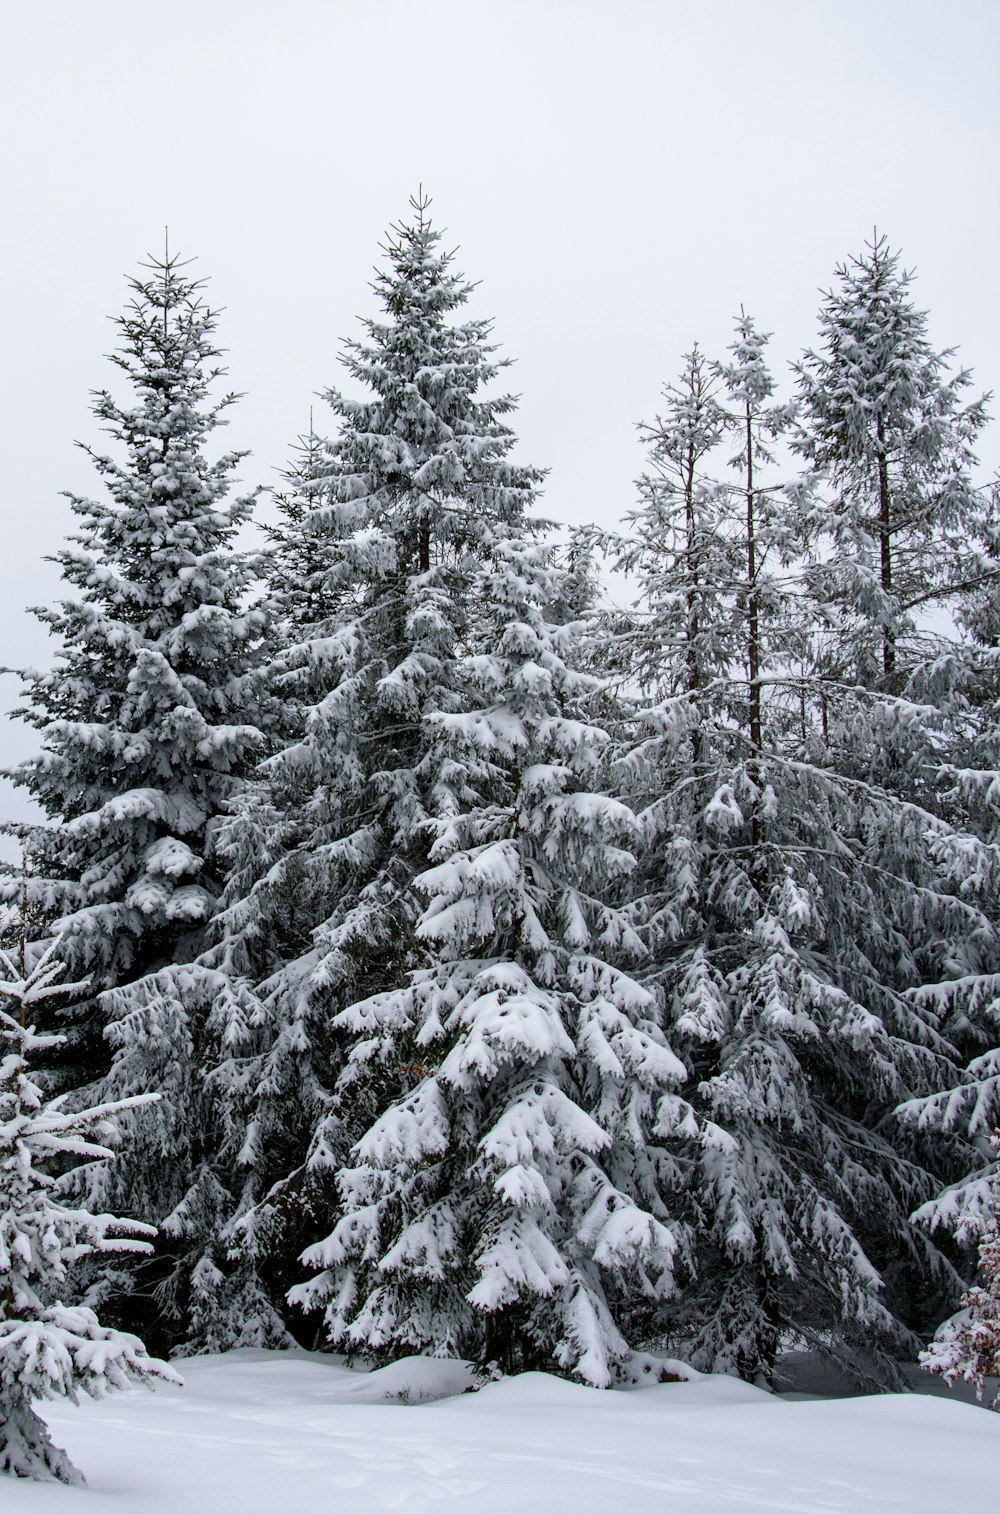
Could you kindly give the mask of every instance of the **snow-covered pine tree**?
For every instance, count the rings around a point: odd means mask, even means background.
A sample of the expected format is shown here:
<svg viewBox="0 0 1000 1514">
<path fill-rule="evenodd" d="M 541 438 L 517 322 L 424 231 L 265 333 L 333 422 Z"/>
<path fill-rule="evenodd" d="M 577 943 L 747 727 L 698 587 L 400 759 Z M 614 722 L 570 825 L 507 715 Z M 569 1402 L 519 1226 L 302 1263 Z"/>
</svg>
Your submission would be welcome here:
<svg viewBox="0 0 1000 1514">
<path fill-rule="evenodd" d="M 308 434 L 300 436 L 291 462 L 282 476 L 282 487 L 273 492 L 278 519 L 264 528 L 269 545 L 261 568 L 269 589 L 269 604 L 287 639 L 297 645 L 330 617 L 330 587 L 327 581 L 330 567 L 324 539 L 331 526 L 325 511 L 317 515 L 315 508 L 321 496 L 321 482 L 329 472 L 327 454 L 322 440 L 314 431 L 312 410 Z"/>
<path fill-rule="evenodd" d="M 109 496 L 100 502 L 71 496 L 79 533 L 54 557 L 75 596 L 37 614 L 60 644 L 51 672 L 27 671 L 24 719 L 41 732 L 42 750 L 12 774 L 46 812 L 49 824 L 14 826 L 33 862 L 31 890 L 63 936 L 61 951 L 74 976 L 90 978 L 93 993 L 197 954 L 222 878 L 212 851 L 212 831 L 246 768 L 261 755 L 262 736 L 254 721 L 251 681 L 267 618 L 245 604 L 251 572 L 234 539 L 253 507 L 251 498 L 228 499 L 240 453 L 207 459 L 204 448 L 235 397 L 210 398 L 217 377 L 216 318 L 178 258 L 167 254 L 131 283 L 133 300 L 117 322 L 123 342 L 111 359 L 127 380 L 126 399 L 98 390 L 93 411 L 117 444 L 115 456 L 86 447 Z M 83 1052 L 76 1037 L 69 1079 L 81 1080 L 105 1062 L 98 1040 Z M 73 1014 L 93 1036 L 104 1020 L 92 998 Z"/>
<path fill-rule="evenodd" d="M 927 337 L 928 316 L 913 305 L 910 274 L 900 269 L 900 258 L 877 233 L 863 255 L 837 268 L 837 282 L 820 309 L 821 347 L 806 354 L 797 368 L 800 410 L 795 446 L 812 467 L 814 502 L 800 529 L 807 546 L 807 586 L 813 626 L 812 671 L 824 684 L 820 700 L 825 740 L 841 770 L 877 783 L 899 797 L 968 829 L 969 814 L 947 773 L 970 758 L 964 730 L 969 681 L 968 662 L 947 624 L 970 577 L 970 545 L 982 535 L 984 497 L 973 487 L 974 441 L 986 421 L 986 396 L 963 405 L 972 378 L 966 370 L 950 373 L 951 351 L 936 352 Z M 950 976 L 949 958 L 963 955 L 968 930 L 940 942 L 939 965 L 930 977 Z M 958 858 L 954 874 L 967 895 L 973 887 L 966 859 Z"/>
<path fill-rule="evenodd" d="M 479 617 L 474 645 L 456 661 L 464 708 L 430 715 L 426 769 L 435 776 L 422 826 L 429 843 L 425 866 L 409 883 L 423 910 L 407 919 L 397 983 L 340 1011 L 333 1024 L 350 1038 L 350 1054 L 311 1160 L 320 1165 L 356 1125 L 357 1109 L 376 1114 L 338 1177 L 343 1212 L 329 1237 L 305 1252 L 305 1260 L 323 1271 L 291 1295 L 306 1310 L 324 1308 L 331 1341 L 378 1360 L 420 1350 L 498 1361 L 504 1370 L 552 1367 L 606 1387 L 628 1348 L 619 1325 L 636 1295 L 651 1305 L 671 1294 L 679 1234 L 663 1198 L 677 1176 L 653 1131 L 658 1112 L 686 1073 L 656 1023 L 655 998 L 622 968 L 643 952 L 620 901 L 633 862 L 634 816 L 604 790 L 607 733 L 587 718 L 597 681 L 572 669 L 575 633 L 547 616 L 571 592 L 546 549 L 527 545 L 513 528 L 470 582 Z"/>
<path fill-rule="evenodd" d="M 190 963 L 200 949 L 224 878 L 213 835 L 227 806 L 265 748 L 258 669 L 271 621 L 266 611 L 248 605 L 254 570 L 235 540 L 251 511 L 252 498 L 230 498 L 240 452 L 209 458 L 207 449 L 235 396 L 212 397 L 220 374 L 215 315 L 177 257 L 166 255 L 131 283 L 133 300 L 117 323 L 122 341 L 112 360 L 126 380 L 124 396 L 98 391 L 93 408 L 116 444 L 111 455 L 87 449 L 108 492 L 102 501 L 72 498 L 81 529 L 56 558 L 76 597 L 38 613 L 61 643 L 52 672 L 28 673 L 25 718 L 41 732 L 43 750 L 14 774 L 46 811 L 49 824 L 17 827 L 34 866 L 29 891 L 54 920 L 70 970 L 90 978 L 90 992 L 63 1012 L 70 1033 L 58 1076 L 65 1085 L 98 1082 L 85 1097 L 102 1102 L 161 1087 L 163 1101 L 121 1117 L 133 1153 L 128 1163 L 83 1165 L 70 1176 L 82 1203 L 162 1222 L 156 1257 L 111 1267 L 99 1257 L 85 1270 L 91 1297 L 143 1330 L 159 1329 L 159 1313 L 142 1297 L 156 1282 L 168 1286 L 178 1248 L 185 1256 L 191 1245 L 174 1231 L 178 1215 L 197 1212 L 218 1226 L 216 1197 L 199 1205 L 198 1195 L 218 1172 L 232 1170 L 226 1123 L 205 1076 L 238 1053 L 239 1026 L 202 986 L 192 965 L 170 982 L 169 966 Z M 177 1343 L 176 1330 L 159 1341 Z"/>
<path fill-rule="evenodd" d="M 471 591 L 477 570 L 533 501 L 540 473 L 508 461 L 515 438 L 505 421 L 515 399 L 483 393 L 505 364 L 492 356 L 489 321 L 460 317 L 472 289 L 457 273 L 420 197 L 412 221 L 393 230 L 376 286 L 385 317 L 365 321 L 365 340 L 345 344 L 344 368 L 369 397 L 357 400 L 329 391 L 340 432 L 323 446 L 324 468 L 310 460 L 305 552 L 318 551 L 310 583 L 319 620 L 293 607 L 301 637 L 271 665 L 272 685 L 304 713 L 296 739 L 264 765 L 224 832 L 230 875 L 210 960 L 233 981 L 251 986 L 260 1004 L 268 1047 L 257 1057 L 241 1154 L 248 1188 L 258 1196 L 242 1219 L 246 1252 L 289 1284 L 300 1271 L 293 1259 L 329 1225 L 328 1198 L 318 1219 L 311 1214 L 313 1187 L 330 1185 L 316 1149 L 310 1169 L 303 1165 L 318 1122 L 326 1115 L 341 1063 L 343 1038 L 331 1028 L 334 1014 L 357 999 L 402 982 L 419 956 L 411 935 L 421 908 L 411 880 L 426 867 L 436 784 L 434 715 L 463 708 L 456 661 L 474 639 L 478 610 Z M 330 1163 L 334 1167 L 378 1111 L 360 1107 Z M 404 1088 L 407 1074 L 399 1068 L 385 1098 Z"/>
<path fill-rule="evenodd" d="M 901 269 L 899 254 L 890 251 L 886 238 L 875 233 L 863 254 L 836 268 L 838 285 L 825 296 L 820 312 L 821 347 L 807 352 L 797 368 L 801 421 L 795 445 L 828 486 L 819 496 L 809 525 L 816 548 L 813 591 L 827 619 L 830 672 L 890 692 L 902 692 L 915 662 L 921 661 L 920 613 L 946 593 L 982 512 L 970 479 L 974 441 L 986 420 L 985 397 L 965 406 L 961 397 L 972 381 L 966 370 L 948 375 L 952 351 L 936 352 L 928 341 L 926 313 L 917 310 L 909 293 L 913 275 Z"/>
<path fill-rule="evenodd" d="M 991 1176 L 990 1210 L 985 1220 L 979 1246 L 980 1283 L 967 1290 L 961 1301 L 961 1312 L 944 1322 L 929 1345 L 920 1353 L 920 1363 L 925 1369 L 943 1375 L 950 1388 L 960 1377 L 975 1384 L 978 1398 L 982 1402 L 988 1378 L 1000 1379 L 1000 1182 L 995 1168 Z M 1000 1131 L 995 1131 L 992 1138 L 994 1156 L 1000 1155 Z M 990 1407 L 1000 1411 L 1000 1390 L 999 1386 Z"/>
<path fill-rule="evenodd" d="M 997 546 L 988 495 L 973 485 L 974 443 L 986 420 L 987 395 L 964 405 L 970 373 L 950 373 L 951 351 L 935 352 L 927 337 L 928 318 L 911 301 L 911 277 L 877 234 L 862 256 L 837 269 L 838 284 L 821 309 L 822 347 L 806 355 L 798 371 L 802 416 L 797 444 L 821 478 L 812 515 L 809 592 L 824 631 L 818 639 L 826 742 L 838 767 L 913 805 L 927 845 L 938 850 L 936 875 L 915 868 L 911 847 L 884 846 L 880 864 L 953 897 L 947 920 L 937 908 L 923 921 L 923 951 L 907 965 L 910 1002 L 950 1042 L 965 1074 L 950 1073 L 904 1102 L 898 1114 L 943 1177 L 957 1178 L 914 1216 L 932 1232 L 949 1231 L 966 1251 L 979 1234 L 988 1198 L 988 1136 L 1000 1117 L 996 1044 L 1000 1012 L 1000 936 L 996 911 L 997 776 L 1000 766 L 995 727 L 995 618 L 989 613 Z M 971 638 L 960 638 L 955 623 L 969 627 Z"/>
<path fill-rule="evenodd" d="M 52 1037 L 37 1035 L 31 1020 L 42 1002 L 82 987 L 56 983 L 64 968 L 56 956 L 59 943 L 54 940 L 32 967 L 25 966 L 23 936 L 19 962 L 0 951 L 0 1132 L 0 1471 L 28 1478 L 52 1477 L 71 1484 L 84 1481 L 65 1453 L 52 1443 L 47 1427 L 32 1406 L 32 1400 L 66 1397 L 76 1403 L 81 1393 L 97 1398 L 137 1383 L 152 1386 L 156 1380 L 180 1382 L 168 1366 L 148 1356 L 140 1339 L 102 1326 L 92 1308 L 64 1304 L 71 1270 L 87 1256 L 149 1251 L 150 1225 L 67 1206 L 58 1179 L 48 1170 L 54 1161 L 85 1157 L 107 1162 L 113 1152 L 95 1141 L 110 1131 L 110 1121 L 143 1100 L 134 1099 L 67 1113 L 61 1099 L 46 1099 L 29 1072 L 29 1057 L 50 1048 Z"/>
<path fill-rule="evenodd" d="M 699 1365 L 770 1377 L 782 1338 L 806 1340 L 861 1376 L 892 1377 L 891 1353 L 904 1343 L 902 1273 L 942 1268 L 933 1247 L 912 1239 L 906 1216 L 929 1183 L 879 1124 L 904 1090 L 932 1087 L 947 1049 L 901 992 L 914 978 L 913 921 L 931 912 L 930 901 L 908 875 L 879 867 L 879 848 L 905 831 L 913 855 L 928 851 L 924 823 L 875 788 L 838 773 L 802 685 L 803 630 L 791 560 L 794 524 L 806 501 L 801 490 L 774 487 L 767 448 L 789 417 L 773 403 L 763 337 L 745 315 L 738 324 L 730 363 L 712 368 L 692 355 L 649 437 L 653 470 L 645 477 L 632 541 L 619 547 L 619 562 L 641 580 L 642 606 L 627 635 L 644 688 L 656 700 L 642 716 L 648 732 L 627 755 L 627 795 L 640 810 L 645 833 L 637 877 L 653 969 L 648 981 L 665 997 L 667 1033 L 692 1072 L 672 1111 L 664 1105 L 659 1132 L 680 1142 L 696 1277 L 674 1309 L 646 1314 L 649 1334 L 669 1323 Z M 713 477 L 713 454 L 728 435 L 736 439 L 736 485 Z"/>
</svg>

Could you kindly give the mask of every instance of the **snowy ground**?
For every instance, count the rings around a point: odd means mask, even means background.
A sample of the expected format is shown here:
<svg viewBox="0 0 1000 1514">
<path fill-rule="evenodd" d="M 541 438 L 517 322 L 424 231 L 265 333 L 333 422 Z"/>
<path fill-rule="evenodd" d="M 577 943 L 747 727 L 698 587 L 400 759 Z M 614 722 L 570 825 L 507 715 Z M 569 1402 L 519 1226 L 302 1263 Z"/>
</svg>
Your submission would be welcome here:
<svg viewBox="0 0 1000 1514">
<path fill-rule="evenodd" d="M 2 1514 L 344 1514 L 591 1514 L 730 1514 L 758 1510 L 808 1514 L 898 1509 L 908 1514 L 995 1508 L 1000 1445 L 1000 1416 L 957 1401 L 916 1395 L 788 1402 L 731 1379 L 715 1377 L 606 1394 L 539 1374 L 526 1374 L 466 1395 L 464 1367 L 414 1358 L 371 1374 L 357 1374 L 330 1359 L 301 1353 L 242 1352 L 181 1362 L 186 1387 L 123 1395 L 79 1408 L 49 1406 L 53 1433 L 89 1478 L 86 1490 L 0 1479 Z"/>
</svg>

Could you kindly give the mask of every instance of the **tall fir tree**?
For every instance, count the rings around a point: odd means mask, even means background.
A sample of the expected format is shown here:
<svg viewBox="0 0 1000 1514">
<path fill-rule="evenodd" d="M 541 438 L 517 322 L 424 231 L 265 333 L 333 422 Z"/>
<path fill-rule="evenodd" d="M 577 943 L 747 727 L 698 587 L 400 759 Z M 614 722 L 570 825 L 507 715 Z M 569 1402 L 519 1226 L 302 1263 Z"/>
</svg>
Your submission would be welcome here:
<svg viewBox="0 0 1000 1514">
<path fill-rule="evenodd" d="M 310 1215 L 314 1180 L 304 1164 L 317 1123 L 327 1114 L 342 1055 L 342 1040 L 332 1030 L 333 1015 L 350 1002 L 400 982 L 411 964 L 410 934 L 420 908 L 409 884 L 426 863 L 433 784 L 431 715 L 460 708 L 455 655 L 475 635 L 476 607 L 470 595 L 476 567 L 531 504 L 540 474 L 507 460 L 515 438 L 504 420 L 515 400 L 482 392 L 506 365 L 493 359 L 487 320 L 455 319 L 472 292 L 440 245 L 424 199 L 418 199 L 412 222 L 393 231 L 376 286 L 386 318 L 366 321 L 366 340 L 345 344 L 345 370 L 371 397 L 355 401 L 332 389 L 327 396 L 341 429 L 309 458 L 306 507 L 283 523 L 273 573 L 275 593 L 289 592 L 293 638 L 269 669 L 271 685 L 302 718 L 296 737 L 264 765 L 223 832 L 230 876 L 207 962 L 256 998 L 263 1045 L 247 1049 L 245 1094 L 234 1086 L 233 1120 L 243 1123 L 244 1198 L 241 1209 L 242 1254 L 287 1286 L 301 1270 L 288 1264 L 325 1221 Z M 286 567 L 298 550 L 310 559 L 307 582 L 289 586 Z"/>
<path fill-rule="evenodd" d="M 179 259 L 166 255 L 131 283 L 133 301 L 117 323 L 123 341 L 113 360 L 128 384 L 125 398 L 99 390 L 93 408 L 116 444 L 112 454 L 86 449 L 108 491 L 101 502 L 71 497 L 81 529 L 56 558 L 76 597 L 38 613 L 60 643 L 52 672 L 26 674 L 26 719 L 40 731 L 43 748 L 13 775 L 46 811 L 47 824 L 17 827 L 33 864 L 29 893 L 62 937 L 60 951 L 74 975 L 88 975 L 90 988 L 64 1011 L 69 1034 L 58 1076 L 67 1085 L 90 1083 L 92 1098 L 112 1102 L 157 1087 L 161 1102 L 121 1116 L 133 1152 L 129 1163 L 83 1165 L 71 1177 L 81 1202 L 152 1219 L 162 1226 L 156 1255 L 112 1270 L 95 1261 L 91 1295 L 129 1324 L 156 1330 L 158 1346 L 177 1342 L 176 1331 L 159 1334 L 159 1314 L 170 1316 L 169 1284 L 177 1252 L 190 1253 L 182 1219 L 196 1212 L 215 1225 L 214 1174 L 228 1159 L 223 1118 L 206 1077 L 232 1050 L 233 1026 L 168 971 L 181 963 L 190 977 L 223 883 L 223 866 L 214 845 L 219 822 L 267 746 L 261 723 L 272 729 L 257 670 L 271 622 L 266 609 L 252 606 L 253 566 L 235 539 L 252 512 L 252 497 L 230 497 L 242 452 L 208 457 L 208 445 L 236 397 L 212 393 L 221 375 L 215 316 Z M 145 1296 L 155 1283 L 162 1289 L 157 1302 Z"/>
<path fill-rule="evenodd" d="M 541 474 L 510 463 L 512 398 L 482 393 L 498 373 L 486 322 L 456 318 L 472 290 L 455 272 L 420 198 L 412 223 L 395 229 L 378 287 L 387 319 L 367 322 L 365 343 L 347 344 L 345 367 L 374 397 L 328 396 L 340 423 L 317 497 L 310 463 L 309 537 L 327 553 L 314 581 L 325 613 L 274 667 L 279 684 L 310 706 L 300 739 L 272 760 L 227 829 L 233 879 L 213 962 L 253 986 L 272 1040 L 259 1060 L 244 1151 L 249 1180 L 263 1198 L 240 1221 L 246 1251 L 261 1268 L 336 1222 L 333 1239 L 306 1253 L 313 1265 L 345 1242 L 368 1183 L 383 1189 L 377 1241 L 392 1276 L 380 1294 L 370 1257 L 343 1256 L 353 1302 L 329 1306 L 326 1274 L 295 1295 L 355 1349 L 390 1355 L 437 1344 L 516 1361 L 545 1360 L 603 1382 L 624 1348 L 613 1314 L 628 1269 L 652 1292 L 668 1290 L 676 1239 L 663 1214 L 639 1131 L 657 1088 L 682 1072 L 646 1017 L 651 1001 L 615 964 L 587 953 L 592 931 L 610 957 L 625 951 L 614 896 L 627 863 L 628 812 L 585 787 L 598 778 L 600 737 L 577 709 L 588 684 L 564 659 L 576 635 L 569 621 L 579 589 L 530 543 L 536 527 L 527 517 Z M 452 1149 L 421 1178 L 417 1145 L 442 1138 L 411 1111 L 450 1107 Z M 602 1036 L 619 1047 L 617 1102 L 599 1076 Z M 425 1211 L 407 1229 L 405 1194 Z M 566 878 L 575 864 L 595 896 Z M 576 1067 L 574 1036 L 590 1048 Z M 412 1126 L 412 1142 L 385 1134 Z"/>
<path fill-rule="evenodd" d="M 890 692 L 901 692 L 921 651 L 921 611 L 946 594 L 981 511 L 970 477 L 974 440 L 986 421 L 985 398 L 962 404 L 972 378 L 967 371 L 948 373 L 953 351 L 935 352 L 927 336 L 927 314 L 917 309 L 910 295 L 911 276 L 877 231 L 863 254 L 836 268 L 837 284 L 824 298 L 819 318 L 822 341 L 818 350 L 807 351 L 797 369 L 801 422 L 796 443 L 802 455 L 826 480 L 811 522 L 813 538 L 834 549 L 818 553 L 814 587 L 831 626 L 832 672 Z"/>
<path fill-rule="evenodd" d="M 825 298 L 820 317 L 822 345 L 799 365 L 801 427 L 797 445 L 822 479 L 812 517 L 810 595 L 825 628 L 819 641 L 827 683 L 827 736 L 840 764 L 914 806 L 928 841 L 939 850 L 938 887 L 970 908 L 952 907 L 950 923 L 938 915 L 907 994 L 916 1009 L 935 1024 L 966 1068 L 905 1100 L 898 1114 L 916 1141 L 932 1154 L 940 1176 L 956 1179 L 917 1209 L 916 1220 L 937 1235 L 950 1231 L 967 1257 L 989 1209 L 988 1139 L 1000 1115 L 996 1091 L 1000 923 L 996 917 L 996 779 L 999 766 L 991 708 L 995 706 L 993 583 L 997 549 L 988 493 L 974 487 L 975 441 L 987 419 L 988 395 L 965 403 L 972 375 L 951 369 L 952 350 L 937 352 L 927 338 L 928 317 L 913 304 L 911 276 L 877 233 L 862 255 L 837 269 L 837 286 Z M 910 867 L 909 859 L 894 848 L 882 861 L 893 870 Z M 948 827 L 966 835 L 949 840 Z"/>
<path fill-rule="evenodd" d="M 958 634 L 991 567 L 987 500 L 973 482 L 975 440 L 987 420 L 987 395 L 965 404 L 971 374 L 951 371 L 952 351 L 936 352 L 927 337 L 928 319 L 911 298 L 912 277 L 877 233 L 862 255 L 837 269 L 837 287 L 826 296 L 820 315 L 822 346 L 806 355 L 798 369 L 801 418 L 797 444 L 817 479 L 816 503 L 810 517 L 807 583 L 815 623 L 824 628 L 814 639 L 815 667 L 824 680 L 819 703 L 830 761 L 909 811 L 924 843 L 920 862 L 904 836 L 884 843 L 879 861 L 887 874 L 902 874 L 924 886 L 923 909 L 910 911 L 891 965 L 911 1007 L 940 1034 L 949 1056 L 930 1087 L 914 1089 L 897 1112 L 912 1145 L 938 1178 L 967 1174 L 918 1207 L 914 1218 L 939 1238 L 949 1229 L 966 1248 L 974 1235 L 984 1191 L 981 1168 L 997 1107 L 986 1093 L 996 1029 L 993 987 L 997 966 L 995 807 L 989 796 L 997 765 L 981 675 L 990 658 Z M 973 1058 L 964 1077 L 953 1065 Z"/>
<path fill-rule="evenodd" d="M 59 643 L 52 671 L 23 673 L 27 698 L 21 716 L 41 734 L 41 750 L 11 775 L 41 807 L 50 823 L 15 826 L 33 863 L 31 891 L 62 934 L 62 953 L 74 975 L 90 978 L 92 994 L 197 954 L 222 881 L 212 847 L 214 828 L 249 765 L 261 756 L 262 736 L 253 719 L 253 673 L 266 627 L 264 615 L 246 606 L 251 572 L 234 539 L 252 511 L 252 498 L 228 499 L 242 452 L 207 459 L 204 448 L 236 396 L 210 397 L 219 375 L 216 318 L 177 258 L 167 254 L 131 283 L 133 300 L 117 323 L 123 343 L 111 359 L 126 379 L 131 404 L 102 389 L 95 394 L 94 412 L 118 447 L 115 455 L 85 447 L 108 493 L 103 501 L 70 496 L 80 530 L 55 557 L 75 597 L 36 613 Z"/>
<path fill-rule="evenodd" d="M 763 338 L 746 316 L 739 320 L 730 363 L 711 368 L 694 352 L 650 436 L 653 468 L 644 481 L 632 539 L 619 549 L 620 562 L 640 580 L 643 612 L 628 630 L 633 659 L 656 702 L 642 715 L 648 732 L 627 755 L 627 793 L 639 807 L 646 833 L 639 874 L 641 914 L 673 1043 L 692 1071 L 662 1129 L 680 1141 L 686 1211 L 693 1230 L 693 1279 L 672 1311 L 647 1311 L 647 1330 L 666 1320 L 699 1365 L 770 1377 L 783 1339 L 805 1339 L 862 1378 L 892 1380 L 892 1356 L 913 1343 L 907 1332 L 927 1302 L 910 1294 L 926 1272 L 939 1295 L 951 1275 L 933 1246 L 912 1233 L 906 1218 L 931 1182 L 888 1117 L 901 1095 L 938 1086 L 951 1049 L 905 991 L 923 976 L 933 929 L 969 929 L 979 917 L 943 886 L 933 847 L 949 848 L 950 833 L 837 762 L 825 738 L 811 665 L 812 611 L 797 571 L 797 525 L 812 509 L 808 490 L 775 486 L 767 448 L 789 425 L 788 409 L 773 404 Z M 712 471 L 716 449 L 731 436 L 738 484 L 723 483 Z"/>
<path fill-rule="evenodd" d="M 574 631 L 548 618 L 569 592 L 564 576 L 542 548 L 527 546 L 514 530 L 494 550 L 472 585 L 480 619 L 475 646 L 456 662 L 465 708 L 430 717 L 428 767 L 436 776 L 423 826 L 431 840 L 425 867 L 409 884 L 423 908 L 408 924 L 402 981 L 341 1011 L 333 1023 L 348 1038 L 349 1056 L 311 1159 L 321 1167 L 357 1128 L 356 1110 L 375 1116 L 336 1175 L 343 1211 L 330 1236 L 304 1253 L 321 1274 L 292 1293 L 307 1311 L 323 1306 L 331 1341 L 379 1359 L 415 1350 L 464 1355 L 511 1370 L 553 1366 L 597 1386 L 609 1386 L 629 1347 L 621 1329 L 635 1295 L 652 1305 L 673 1293 L 675 1255 L 685 1240 L 663 1196 L 674 1185 L 671 1158 L 656 1134 L 657 1118 L 686 1074 L 657 1023 L 655 998 L 626 971 L 644 953 L 621 903 L 637 827 L 632 813 L 605 790 L 608 734 L 587 715 L 598 685 L 572 667 Z"/>
</svg>

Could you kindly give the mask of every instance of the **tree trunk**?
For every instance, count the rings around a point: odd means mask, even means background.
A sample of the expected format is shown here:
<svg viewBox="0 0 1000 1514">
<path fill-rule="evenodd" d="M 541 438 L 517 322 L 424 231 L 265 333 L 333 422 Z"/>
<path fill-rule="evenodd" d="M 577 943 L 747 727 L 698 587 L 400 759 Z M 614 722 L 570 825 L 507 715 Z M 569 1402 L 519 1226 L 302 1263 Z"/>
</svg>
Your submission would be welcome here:
<svg viewBox="0 0 1000 1514">
<path fill-rule="evenodd" d="M 697 643 L 699 632 L 697 526 L 694 496 L 695 458 L 694 446 L 692 442 L 688 447 L 685 482 L 685 493 L 687 604 L 686 651 L 689 699 L 694 710 L 695 720 L 691 741 L 693 763 L 696 769 L 700 766 L 702 754 L 702 741 L 700 729 L 700 708 L 699 704 L 700 672 Z"/>
<path fill-rule="evenodd" d="M 882 591 L 888 598 L 892 593 L 891 518 L 891 499 L 883 422 L 880 417 L 877 423 L 879 497 L 879 526 L 881 581 Z M 891 681 L 896 667 L 895 632 L 889 624 L 883 628 L 883 669 L 887 687 Z"/>
<path fill-rule="evenodd" d="M 762 738 L 761 712 L 759 606 L 756 577 L 756 532 L 755 513 L 752 416 L 750 402 L 748 398 L 745 403 L 747 571 L 748 591 L 748 633 L 747 650 L 749 710 L 749 731 L 751 751 L 750 775 L 759 795 L 762 779 L 760 759 Z M 759 798 L 755 797 L 752 803 L 750 823 L 750 875 L 756 889 L 760 892 L 762 882 L 758 855 L 761 842 L 761 831 Z"/>
</svg>

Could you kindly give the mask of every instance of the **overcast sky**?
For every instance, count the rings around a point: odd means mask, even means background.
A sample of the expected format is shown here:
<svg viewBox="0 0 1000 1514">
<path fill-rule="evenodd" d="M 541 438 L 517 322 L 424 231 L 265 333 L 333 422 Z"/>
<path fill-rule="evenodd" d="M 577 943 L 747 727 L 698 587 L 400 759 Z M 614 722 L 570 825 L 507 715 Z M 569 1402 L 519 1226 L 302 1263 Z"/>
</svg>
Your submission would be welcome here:
<svg viewBox="0 0 1000 1514">
<path fill-rule="evenodd" d="M 634 423 L 655 413 L 660 387 L 695 337 L 710 354 L 722 353 L 741 302 L 771 332 L 778 371 L 815 339 L 819 292 L 878 225 L 917 273 L 915 292 L 937 346 L 955 346 L 982 388 L 1000 388 L 1000 314 L 997 285 L 1000 6 L 991 0 L 420 0 L 0 0 L 5 59 L 2 101 L 2 482 L 5 525 L 1 558 L 4 664 L 41 663 L 52 653 L 24 606 L 58 598 L 58 574 L 41 560 L 71 527 L 64 489 L 93 492 L 94 474 L 73 440 L 98 441 L 88 391 L 109 381 L 110 316 L 123 309 L 126 275 L 169 238 L 209 281 L 234 388 L 245 391 L 224 442 L 251 448 L 245 482 L 272 482 L 307 420 L 314 392 L 339 381 L 338 343 L 372 307 L 368 284 L 383 234 L 422 182 L 476 292 L 475 315 L 492 315 L 520 402 L 520 458 L 551 468 L 545 512 L 561 520 L 616 520 L 630 505 L 642 458 Z M 0 762 L 30 752 L 34 734 L 5 721 Z M 980 450 L 990 472 L 1000 463 L 1000 425 L 995 423 Z M 23 800 L 0 798 L 0 813 L 23 813 Z M 16 681 L 5 680 L 4 708 L 16 701 Z"/>
</svg>

